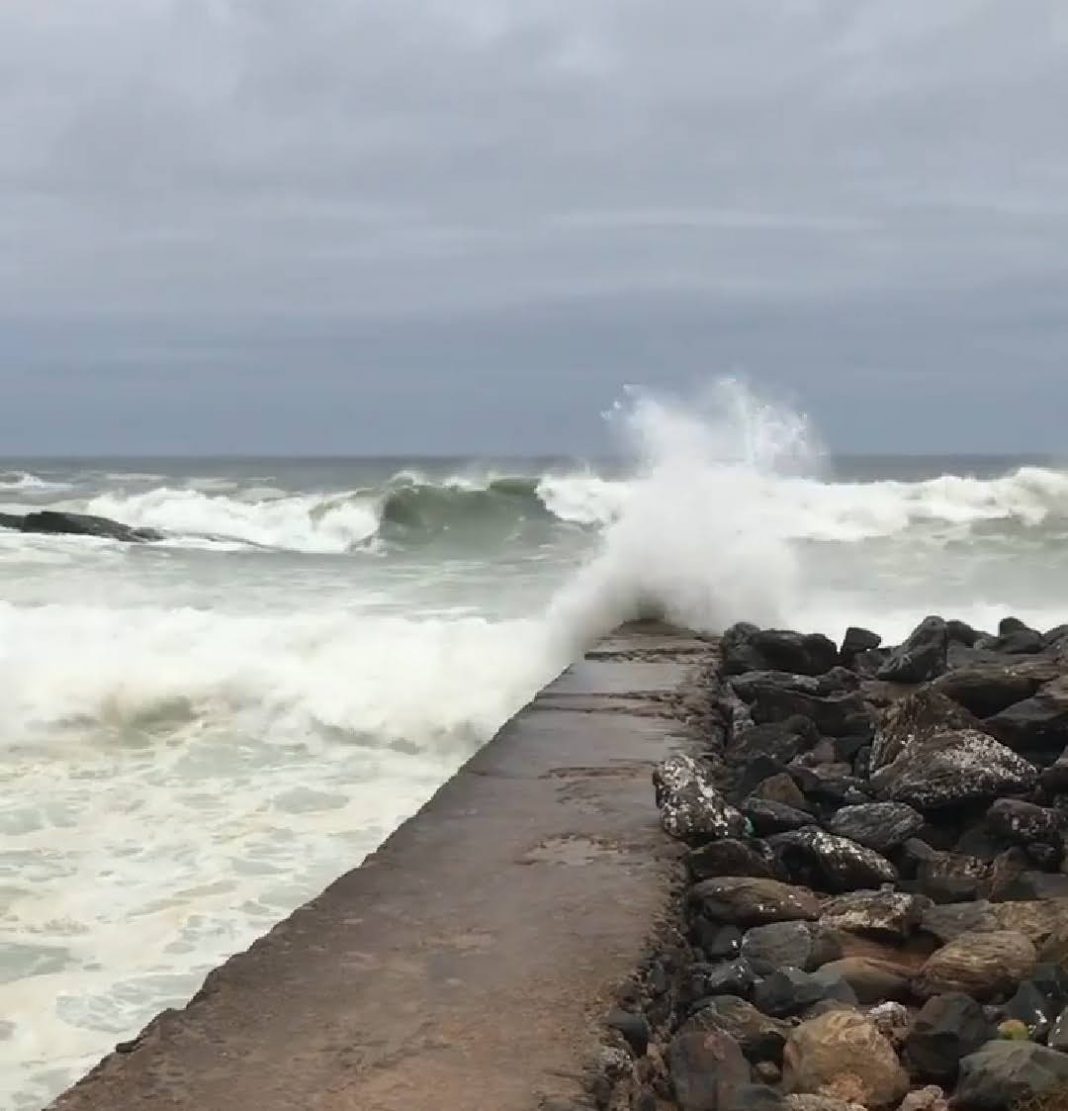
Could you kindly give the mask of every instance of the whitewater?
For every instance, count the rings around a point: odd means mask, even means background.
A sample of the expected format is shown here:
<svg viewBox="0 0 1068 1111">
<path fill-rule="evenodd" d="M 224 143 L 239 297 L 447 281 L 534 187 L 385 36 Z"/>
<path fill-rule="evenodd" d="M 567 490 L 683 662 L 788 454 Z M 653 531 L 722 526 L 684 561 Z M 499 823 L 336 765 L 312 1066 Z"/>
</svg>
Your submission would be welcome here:
<svg viewBox="0 0 1068 1111">
<path fill-rule="evenodd" d="M 857 622 L 895 639 L 929 611 L 990 627 L 1010 612 L 1041 628 L 1061 623 L 1068 518 L 1068 470 L 1050 461 L 979 458 L 835 458 L 822 451 L 807 420 L 728 382 L 682 404 L 633 392 L 610 416 L 622 449 L 613 460 L 512 459 L 0 460 L 0 514 L 50 508 L 98 514 L 163 532 L 161 542 L 139 545 L 0 530 L 0 685 L 5 725 L 0 747 L 0 1107 L 35 1110 L 164 1007 L 184 1004 L 213 965 L 251 941 L 371 851 L 519 707 L 600 635 L 627 618 L 656 615 L 712 633 L 739 619 L 839 634 Z"/>
</svg>

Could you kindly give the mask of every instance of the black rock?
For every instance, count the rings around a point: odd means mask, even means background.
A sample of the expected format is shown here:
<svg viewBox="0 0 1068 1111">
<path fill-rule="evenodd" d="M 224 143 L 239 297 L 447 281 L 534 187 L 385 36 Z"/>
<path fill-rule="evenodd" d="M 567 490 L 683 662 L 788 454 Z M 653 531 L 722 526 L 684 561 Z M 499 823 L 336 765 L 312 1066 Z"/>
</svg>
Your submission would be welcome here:
<svg viewBox="0 0 1068 1111">
<path fill-rule="evenodd" d="M 871 783 L 880 799 L 907 803 L 920 811 L 936 810 L 978 801 L 991 801 L 1002 796 L 1027 792 L 1037 784 L 1038 772 L 1033 765 L 987 734 L 976 730 L 952 730 L 908 745 L 893 763 L 873 773 Z"/>
<path fill-rule="evenodd" d="M 887 660 L 877 673 L 879 679 L 901 683 L 920 683 L 934 678 L 946 671 L 946 660 L 948 645 L 948 634 L 945 621 L 939 617 L 932 616 L 925 619 L 910 635 L 902 645 L 894 649 Z"/>
<path fill-rule="evenodd" d="M 775 854 L 765 842 L 754 839 L 746 840 L 726 838 L 692 850 L 687 854 L 686 863 L 691 878 L 696 881 L 716 876 L 750 876 L 778 878 L 778 869 Z"/>
<path fill-rule="evenodd" d="M 819 735 L 811 720 L 802 716 L 796 716 L 780 722 L 752 726 L 737 733 L 727 747 L 725 754 L 728 763 L 735 764 L 749 763 L 760 756 L 768 757 L 785 765 L 813 746 L 819 739 Z"/>
<path fill-rule="evenodd" d="M 1068 1056 L 1046 1047 L 1023 1041 L 996 1040 L 989 1042 L 960 1062 L 960 1077 L 955 1100 L 956 1106 L 977 1111 L 997 1111 L 1014 1106 L 1027 1099 L 1068 1083 Z"/>
<path fill-rule="evenodd" d="M 829 994 L 827 987 L 812 975 L 796 968 L 784 967 L 771 974 L 757 985 L 753 994 L 753 1003 L 762 1013 L 779 1018 L 785 1018 L 798 1014 L 813 1004 L 827 998 Z"/>
<path fill-rule="evenodd" d="M 744 934 L 740 951 L 754 965 L 762 962 L 773 969 L 791 967 L 810 972 L 830 960 L 836 959 L 840 954 L 840 950 L 831 937 L 809 922 L 781 922 L 751 928 Z"/>
<path fill-rule="evenodd" d="M 907 804 L 892 802 L 870 802 L 865 804 L 843 807 L 834 815 L 829 824 L 830 831 L 880 853 L 884 854 L 896 848 L 924 826 L 924 817 Z"/>
<path fill-rule="evenodd" d="M 1022 629 L 1016 631 L 999 635 L 993 647 L 994 651 L 1006 655 L 1030 655 L 1037 654 L 1043 650 L 1044 644 L 1042 634 L 1032 629 Z"/>
<path fill-rule="evenodd" d="M 811 824 L 813 819 L 811 814 L 788 805 L 751 796 L 741 807 L 742 813 L 752 825 L 755 833 L 761 836 L 798 829 Z"/>
<path fill-rule="evenodd" d="M 643 1014 L 616 1009 L 611 1012 L 605 1021 L 608 1026 L 619 1031 L 637 1057 L 645 1056 L 651 1035 L 649 1023 Z"/>
<path fill-rule="evenodd" d="M 721 1030 L 703 1030 L 686 1028 L 673 1038 L 668 1053 L 668 1065 L 676 1100 L 682 1111 L 731 1111 L 735 1093 L 751 1081 L 750 1067 L 736 1041 Z"/>
<path fill-rule="evenodd" d="M 843 667 L 835 667 L 820 676 L 811 676 L 779 671 L 750 671 L 729 680 L 731 688 L 742 702 L 752 703 L 762 692 L 769 690 L 785 691 L 819 697 L 824 697 L 856 691 L 860 681 L 855 673 Z"/>
<path fill-rule="evenodd" d="M 936 905 L 925 910 L 921 918 L 921 929 L 934 937 L 943 945 L 966 933 L 989 926 L 991 911 L 989 903 L 978 900 L 965 903 Z"/>
<path fill-rule="evenodd" d="M 722 638 L 724 674 L 735 675 L 754 670 L 768 670 L 790 672 L 803 675 L 819 675 L 833 668 L 837 662 L 837 648 L 828 638 L 819 634 L 806 635 L 791 631 L 763 630 L 749 624 L 739 624 L 727 629 Z"/>
<path fill-rule="evenodd" d="M 876 649 L 880 646 L 882 639 L 879 635 L 864 628 L 852 626 L 847 629 L 839 653 L 839 658 L 842 665 L 848 668 L 853 667 L 857 656 L 865 652 Z"/>
<path fill-rule="evenodd" d="M 723 996 L 711 999 L 685 1023 L 682 1031 L 707 1030 L 718 1030 L 731 1036 L 751 1062 L 770 1061 L 781 1063 L 784 1044 L 790 1030 L 789 1024 L 763 1014 L 749 1002 L 735 996 Z"/>
<path fill-rule="evenodd" d="M 1033 982 L 1027 981 L 1019 985 L 1015 993 L 1000 1009 L 1003 1019 L 1021 1021 L 1027 1029 L 1032 1040 L 1044 1042 L 1052 1027 L 1061 1008 L 1045 996 Z"/>
<path fill-rule="evenodd" d="M 1050 749 L 1060 753 L 1068 742 L 1068 676 L 1047 684 L 1031 697 L 1010 706 L 987 720 L 986 726 L 993 735 L 1012 749 L 1028 751 Z"/>
<path fill-rule="evenodd" d="M 761 724 L 783 721 L 796 715 L 801 715 L 811 719 L 820 733 L 829 737 L 853 735 L 870 736 L 874 727 L 871 716 L 859 692 L 822 697 L 768 685 L 757 689 L 750 709 L 754 722 Z"/>
<path fill-rule="evenodd" d="M 898 878 L 896 868 L 879 854 L 852 841 L 826 832 L 813 825 L 801 830 L 774 835 L 767 840 L 775 852 L 783 873 L 794 881 L 835 894 L 863 888 L 878 888 L 882 883 L 894 883 Z"/>
<path fill-rule="evenodd" d="M 1068 792 L 1068 748 L 1057 757 L 1056 761 L 1044 769 L 1040 774 L 1040 784 L 1043 790 L 1050 795 L 1056 795 Z"/>
<path fill-rule="evenodd" d="M 4 513 L 0 513 L 0 527 L 8 529 L 21 531 L 24 519 L 24 516 Z"/>
<path fill-rule="evenodd" d="M 1068 640 L 1068 624 L 1063 624 L 1055 627 L 1044 633 L 1043 638 L 1043 646 L 1044 650 L 1050 649 L 1062 644 Z"/>
<path fill-rule="evenodd" d="M 792 807 L 797 810 L 808 810 L 810 806 L 792 775 L 782 770 L 758 783 L 754 789 L 751 798 L 757 798 L 775 802 Z"/>
<path fill-rule="evenodd" d="M 709 961 L 729 960 L 739 956 L 743 934 L 736 926 L 711 922 L 701 917 L 696 917 L 691 924 L 694 942 L 702 951 Z"/>
<path fill-rule="evenodd" d="M 1045 659 L 1006 659 L 1002 657 L 986 663 L 974 663 L 949 671 L 932 685 L 934 690 L 950 698 L 978 717 L 985 718 L 995 715 L 1013 704 L 1031 697 L 1045 684 L 1056 678 L 1061 673 L 1056 661 Z"/>
<path fill-rule="evenodd" d="M 961 620 L 951 620 L 946 623 L 947 636 L 951 642 L 964 645 L 972 648 L 982 634 Z"/>
<path fill-rule="evenodd" d="M 1068 1052 L 1068 1006 L 1058 1015 L 1047 1037 L 1047 1044 L 1050 1048 L 1063 1053 Z"/>
<path fill-rule="evenodd" d="M 1003 887 L 999 893 L 999 901 L 1008 902 L 1020 902 L 1060 898 L 1068 898 L 1068 875 L 1032 871 L 1024 871 Z"/>
<path fill-rule="evenodd" d="M 913 692 L 892 704 L 884 713 L 875 731 L 870 765 L 873 772 L 891 764 L 909 748 L 951 730 L 982 729 L 982 723 L 969 712 L 935 688 L 928 686 Z"/>
<path fill-rule="evenodd" d="M 1067 815 L 1057 810 L 1014 799 L 999 799 L 993 803 L 988 812 L 987 823 L 991 831 L 1011 844 L 1026 846 L 1033 842 L 1059 845 L 1066 828 Z"/>
<path fill-rule="evenodd" d="M 903 1055 L 906 1066 L 914 1079 L 948 1085 L 956 1079 L 961 1058 L 975 1051 L 995 1034 L 980 1004 L 962 992 L 933 996 L 924 1005 L 912 1022 L 904 1047 Z"/>
<path fill-rule="evenodd" d="M 27 533 L 46 534 L 85 535 L 131 543 L 136 543 L 161 540 L 164 535 L 154 529 L 133 527 L 102 517 L 84 514 L 44 510 L 27 514 L 21 521 L 20 530 Z"/>
<path fill-rule="evenodd" d="M 863 789 L 867 784 L 852 775 L 852 768 L 847 764 L 816 765 L 811 767 L 795 764 L 787 769 L 806 797 L 814 802 L 831 806 L 836 809 L 840 806 L 868 802 L 870 798 Z"/>
<path fill-rule="evenodd" d="M 687 976 L 687 984 L 680 994 L 687 1003 L 713 996 L 734 995 L 745 998 L 749 995 L 757 978 L 749 962 L 742 957 L 731 961 L 713 965 L 696 963 L 689 968 Z"/>
</svg>

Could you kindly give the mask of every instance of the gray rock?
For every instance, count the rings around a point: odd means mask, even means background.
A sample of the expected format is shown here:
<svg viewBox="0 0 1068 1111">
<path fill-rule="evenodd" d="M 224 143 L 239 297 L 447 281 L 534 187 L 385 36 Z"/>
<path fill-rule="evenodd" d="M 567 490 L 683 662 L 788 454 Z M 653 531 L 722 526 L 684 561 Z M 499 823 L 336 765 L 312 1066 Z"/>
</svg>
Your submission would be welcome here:
<svg viewBox="0 0 1068 1111">
<path fill-rule="evenodd" d="M 687 854 L 686 862 L 690 877 L 696 881 L 718 876 L 746 876 L 770 878 L 777 878 L 778 872 L 775 854 L 765 842 L 756 839 L 743 840 L 732 838 L 725 838 L 692 850 Z"/>
<path fill-rule="evenodd" d="M 995 1040 L 988 1043 L 962 1060 L 960 1064 L 960 1078 L 956 1094 L 957 1106 L 976 1111 L 1002 1111 L 1030 1097 L 1041 1094 L 1068 1082 L 1068 1057 L 1046 1047 L 1023 1041 Z"/>
<path fill-rule="evenodd" d="M 755 833 L 761 836 L 798 829 L 811 824 L 813 820 L 812 814 L 781 802 L 750 796 L 741 808 L 743 814 L 752 825 Z"/>
<path fill-rule="evenodd" d="M 978 1001 L 963 993 L 948 993 L 931 997 L 913 1019 L 904 1047 L 904 1061 L 913 1077 L 925 1081 L 949 1084 L 955 1081 L 961 1059 L 977 1050 L 995 1034 Z"/>
<path fill-rule="evenodd" d="M 714 783 L 712 767 L 686 754 L 676 754 L 661 763 L 654 772 L 654 785 L 663 828 L 670 836 L 690 842 L 744 836 L 747 824 L 741 813 L 727 802 Z"/>
<path fill-rule="evenodd" d="M 1061 1052 L 1068 1053 L 1068 1007 L 1064 1007 L 1054 1022 L 1047 1039 L 1047 1043 L 1050 1048 Z"/>
<path fill-rule="evenodd" d="M 832 996 L 841 981 L 827 982 L 797 968 L 785 967 L 777 970 L 760 982 L 754 990 L 753 999 L 754 1005 L 763 1013 L 784 1019 L 800 1013 L 813 1004 Z"/>
<path fill-rule="evenodd" d="M 894 802 L 871 802 L 859 805 L 843 807 L 836 812 L 829 823 L 829 831 L 882 854 L 889 852 L 902 844 L 924 826 L 924 817 L 907 804 Z"/>
<path fill-rule="evenodd" d="M 878 648 L 882 642 L 882 638 L 877 634 L 861 627 L 851 626 L 846 631 L 839 653 L 839 658 L 842 665 L 846 667 L 853 667 L 858 655 Z"/>
<path fill-rule="evenodd" d="M 741 953 L 751 961 L 764 962 L 777 968 L 792 967 L 805 971 L 811 971 L 839 955 L 838 947 L 821 931 L 809 922 L 794 921 L 772 923 L 767 925 L 753 927 L 744 934 L 741 945 Z"/>
<path fill-rule="evenodd" d="M 926 740 L 910 744 L 893 763 L 874 773 L 870 783 L 883 801 L 903 802 L 922 811 L 935 810 L 971 802 L 990 801 L 1001 796 L 1027 792 L 1036 785 L 1038 774 L 1034 766 L 987 734 L 976 730 L 957 730 L 935 735 Z"/>
<path fill-rule="evenodd" d="M 725 757 L 730 764 L 746 764 L 761 756 L 770 758 L 784 765 L 811 748 L 820 738 L 813 724 L 808 718 L 796 716 L 780 722 L 761 725 L 751 725 L 736 732 L 727 747 Z"/>
<path fill-rule="evenodd" d="M 923 910 L 920 927 L 923 931 L 932 935 L 943 945 L 964 934 L 983 928 L 995 928 L 990 904 L 984 901 L 977 901 L 933 906 Z"/>
<path fill-rule="evenodd" d="M 885 663 L 877 673 L 878 678 L 887 681 L 902 683 L 920 683 L 934 678 L 946 671 L 946 659 L 948 647 L 948 634 L 945 621 L 941 617 L 932 616 L 927 618 L 913 631 L 902 645 L 894 649 Z"/>
<path fill-rule="evenodd" d="M 669 1070 L 677 1102 L 682 1111 L 730 1111 L 737 1089 L 750 1083 L 751 1077 L 749 1065 L 735 1040 L 720 1030 L 692 1030 L 681 1032 L 672 1039 L 668 1054 Z"/>
<path fill-rule="evenodd" d="M 1068 742 L 1068 675 L 1047 684 L 1031 697 L 1008 707 L 987 720 L 986 727 L 995 737 L 1014 750 L 1048 750 L 1061 751 Z"/>
<path fill-rule="evenodd" d="M 947 696 L 980 718 L 987 718 L 997 714 L 1016 703 L 1032 697 L 1043 685 L 1058 677 L 1061 669 L 1055 661 L 1043 659 L 999 660 L 986 663 L 974 664 L 949 671 L 932 684 L 934 690 Z"/>
<path fill-rule="evenodd" d="M 777 855 L 783 873 L 795 881 L 833 893 L 842 893 L 862 888 L 878 888 L 881 884 L 896 882 L 897 872 L 893 865 L 875 852 L 847 839 L 830 834 L 813 825 L 800 830 L 774 835 L 767 840 Z"/>
</svg>

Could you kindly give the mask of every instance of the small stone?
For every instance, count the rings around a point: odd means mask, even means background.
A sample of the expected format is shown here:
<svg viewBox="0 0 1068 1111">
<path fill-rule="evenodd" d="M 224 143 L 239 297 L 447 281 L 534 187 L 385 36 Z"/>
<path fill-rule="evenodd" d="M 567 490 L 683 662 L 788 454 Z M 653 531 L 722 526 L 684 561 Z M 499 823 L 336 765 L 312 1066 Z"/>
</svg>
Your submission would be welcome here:
<svg viewBox="0 0 1068 1111">
<path fill-rule="evenodd" d="M 915 1017 L 905 1041 L 904 1060 L 912 1075 L 922 1080 L 933 1080 L 947 1085 L 955 1081 L 961 1058 L 973 1052 L 988 1041 L 992 1035 L 992 1028 L 978 1002 L 964 993 L 950 993 L 930 998 Z"/>
<path fill-rule="evenodd" d="M 1024 934 L 1014 931 L 967 932 L 936 952 L 928 959 L 915 983 L 916 991 L 923 997 L 952 992 L 963 992 L 979 1000 L 987 1000 L 1010 993 L 1034 970 L 1037 960 L 1036 948 Z"/>
<path fill-rule="evenodd" d="M 868 1011 L 867 1016 L 875 1025 L 879 1032 L 896 1048 L 900 1048 L 904 1044 L 910 1028 L 910 1017 L 908 1009 L 902 1003 L 890 1001 L 878 1004 Z"/>
<path fill-rule="evenodd" d="M 1001 1111 L 1068 1082 L 1068 1056 L 1030 1042 L 996 1040 L 991 1041 L 961 1061 L 956 1101 L 959 1106 L 977 1111 Z"/>
<path fill-rule="evenodd" d="M 784 1054 L 783 1081 L 786 1091 L 816 1093 L 846 1077 L 855 1077 L 860 1085 L 859 1099 L 865 1106 L 886 1107 L 899 1101 L 909 1089 L 908 1078 L 898 1061 L 892 1046 L 869 1019 L 850 1011 L 835 1011 L 804 1022 L 790 1035 Z"/>
<path fill-rule="evenodd" d="M 692 887 L 688 894 L 689 903 L 709 920 L 744 926 L 760 925 L 778 921 L 815 920 L 820 914 L 820 904 L 811 891 L 772 880 L 747 877 L 719 877 L 700 882 Z"/>
<path fill-rule="evenodd" d="M 768 1084 L 776 1084 L 780 1082 L 781 1078 L 781 1068 L 772 1061 L 769 1060 L 756 1063 L 753 1068 L 754 1075 L 761 1083 Z"/>
<path fill-rule="evenodd" d="M 1018 1041 L 1030 1041 L 1030 1033 L 1026 1024 L 1018 1019 L 1007 1019 L 997 1025 L 997 1036 L 1003 1040 Z"/>
<path fill-rule="evenodd" d="M 751 797 L 779 803 L 801 811 L 809 809 L 809 804 L 792 776 L 784 771 L 768 777 L 759 783 L 752 793 Z M 809 822 L 813 821 L 810 815 Z"/>
<path fill-rule="evenodd" d="M 1061 1009 L 1056 1002 L 1048 998 L 1033 982 L 1025 981 L 1019 985 L 1015 993 L 1002 1008 L 1002 1013 L 1006 1021 L 1017 1021 L 1022 1024 L 1028 1037 L 1036 1041 L 1044 1042 Z"/>
</svg>

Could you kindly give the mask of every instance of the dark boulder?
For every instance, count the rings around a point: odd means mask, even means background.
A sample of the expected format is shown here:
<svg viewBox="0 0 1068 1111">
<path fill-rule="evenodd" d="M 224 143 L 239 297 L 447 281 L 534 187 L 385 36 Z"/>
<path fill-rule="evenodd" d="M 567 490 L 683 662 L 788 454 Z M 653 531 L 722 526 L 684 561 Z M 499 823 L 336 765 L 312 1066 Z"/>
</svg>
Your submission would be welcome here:
<svg viewBox="0 0 1068 1111">
<path fill-rule="evenodd" d="M 903 802 L 921 811 L 934 810 L 979 801 L 991 801 L 1001 796 L 1025 793 L 1037 784 L 1038 772 L 1033 765 L 987 734 L 974 729 L 962 729 L 933 735 L 927 739 L 909 744 L 894 762 L 873 773 L 871 783 L 879 798 L 885 801 Z"/>
<path fill-rule="evenodd" d="M 915 878 L 909 887 L 939 904 L 954 904 L 977 898 L 989 879 L 991 865 L 976 857 L 948 852 L 934 852 L 918 862 Z"/>
<path fill-rule="evenodd" d="M 843 667 L 852 668 L 858 655 L 878 648 L 882 642 L 882 638 L 877 634 L 861 627 L 852 626 L 847 629 L 839 652 L 839 660 Z"/>
<path fill-rule="evenodd" d="M 935 938 L 944 945 L 965 933 L 985 928 L 994 928 L 990 904 L 984 901 L 971 901 L 952 904 L 940 904 L 924 909 L 921 920 L 921 929 Z"/>
<path fill-rule="evenodd" d="M 862 888 L 877 888 L 883 883 L 894 883 L 897 878 L 897 871 L 890 862 L 875 852 L 845 838 L 830 834 L 814 826 L 800 830 L 774 835 L 767 840 L 774 850 L 783 873 L 797 882 L 833 893 L 842 893 Z"/>
<path fill-rule="evenodd" d="M 859 805 L 842 807 L 833 816 L 828 827 L 832 833 L 846 838 L 882 854 L 887 853 L 896 848 L 920 830 L 924 824 L 924 817 L 907 804 L 894 802 L 873 802 Z"/>
<path fill-rule="evenodd" d="M 1033 981 L 1025 981 L 1019 985 L 1015 993 L 1000 1009 L 1001 1020 L 1020 1022 L 1025 1026 L 1031 1039 L 1035 1041 L 1045 1042 L 1050 1031 L 1063 1006 L 1048 998 Z"/>
<path fill-rule="evenodd" d="M 1058 810 L 1015 799 L 999 799 L 993 803 L 988 812 L 987 823 L 992 832 L 1011 844 L 1024 846 L 1037 842 L 1060 846 L 1066 827 L 1067 815 Z"/>
<path fill-rule="evenodd" d="M 869 767 L 874 772 L 892 763 L 910 747 L 928 741 L 933 737 L 951 730 L 982 730 L 982 723 L 970 713 L 952 700 L 932 687 L 923 687 L 892 704 L 883 714 L 875 730 Z"/>
<path fill-rule="evenodd" d="M 873 727 L 872 718 L 859 691 L 825 697 L 767 684 L 756 688 L 750 710 L 754 723 L 761 724 L 780 722 L 798 715 L 810 718 L 819 732 L 828 737 L 871 735 Z"/>
<path fill-rule="evenodd" d="M 855 805 L 870 801 L 870 797 L 866 792 L 867 783 L 853 775 L 851 766 L 847 764 L 831 764 L 807 766 L 796 763 L 787 768 L 809 801 L 836 809 L 845 805 Z"/>
<path fill-rule="evenodd" d="M 813 975 L 791 967 L 785 967 L 775 971 L 756 986 L 753 996 L 753 1003 L 761 1012 L 779 1018 L 787 1018 L 798 1014 L 819 1001 L 835 997 L 834 993 L 847 994 L 841 991 L 841 981 L 821 981 Z"/>
<path fill-rule="evenodd" d="M 16 515 L 4 513 L 0 513 L 0 528 L 4 528 L 8 529 L 21 531 L 24 519 L 23 515 Z"/>
<path fill-rule="evenodd" d="M 679 992 L 680 1002 L 687 1006 L 709 997 L 728 995 L 747 997 L 756 982 L 757 977 L 750 963 L 742 957 L 731 961 L 715 964 L 695 963 L 688 968 Z"/>
<path fill-rule="evenodd" d="M 900 683 L 920 683 L 932 679 L 945 672 L 948 643 L 948 635 L 945 621 L 941 617 L 932 616 L 927 618 L 913 631 L 902 645 L 894 649 L 877 674 L 879 679 Z"/>
<path fill-rule="evenodd" d="M 1024 1041 L 995 1040 L 988 1042 L 975 1052 L 963 1058 L 960 1063 L 960 1077 L 955 1100 L 956 1105 L 968 1111 L 1001 1111 L 1068 1083 L 1068 1056 L 1047 1047 Z"/>
<path fill-rule="evenodd" d="M 28 513 L 22 520 L 20 528 L 22 532 L 40 534 L 83 535 L 132 543 L 157 541 L 163 538 L 163 534 L 154 529 L 133 527 L 99 516 L 50 510 Z"/>
<path fill-rule="evenodd" d="M 762 962 L 775 968 L 792 967 L 807 972 L 815 969 L 840 955 L 840 950 L 832 938 L 813 924 L 803 921 L 773 923 L 752 928 L 745 933 L 741 945 L 741 953 L 752 962 Z"/>
<path fill-rule="evenodd" d="M 974 646 L 976 642 L 983 634 L 964 622 L 954 619 L 946 622 L 947 635 L 951 643 L 956 643 L 970 647 Z"/>
<path fill-rule="evenodd" d="M 1057 757 L 1056 761 L 1044 769 L 1040 774 L 1040 784 L 1043 790 L 1050 795 L 1055 795 L 1068 793 L 1068 748 Z"/>
<path fill-rule="evenodd" d="M 781 1063 L 784 1044 L 790 1032 L 789 1024 L 765 1015 L 750 1003 L 736 996 L 722 996 L 711 999 L 685 1023 L 679 1032 L 717 1030 L 733 1037 L 749 1062 L 772 1061 Z"/>
<path fill-rule="evenodd" d="M 651 1036 L 651 1030 L 647 1019 L 643 1014 L 620 1009 L 616 1009 L 610 1012 L 606 1020 L 606 1025 L 620 1033 L 636 1056 L 641 1057 L 645 1055 Z"/>
<path fill-rule="evenodd" d="M 798 829 L 811 824 L 813 819 L 812 814 L 782 803 L 751 796 L 742 806 L 742 813 L 752 825 L 755 833 L 761 836 Z"/>
<path fill-rule="evenodd" d="M 699 916 L 691 920 L 692 939 L 709 961 L 736 959 L 740 952 L 743 934 L 736 926 L 711 922 Z"/>
<path fill-rule="evenodd" d="M 821 982 L 832 984 L 844 981 L 852 993 L 855 1000 L 867 1006 L 889 1000 L 907 999 L 910 994 L 910 980 L 908 972 L 896 964 L 870 957 L 852 956 L 824 964 L 814 975 Z"/>
<path fill-rule="evenodd" d="M 750 1068 L 736 1041 L 721 1030 L 686 1029 L 673 1037 L 668 1054 L 668 1065 L 676 1100 L 682 1111 L 732 1111 L 738 1090 L 751 1083 Z"/>
<path fill-rule="evenodd" d="M 755 839 L 744 840 L 727 837 L 692 850 L 687 854 L 686 863 L 691 878 L 696 881 L 718 876 L 746 876 L 770 878 L 778 878 L 777 861 L 774 852 L 765 842 Z"/>
<path fill-rule="evenodd" d="M 819 675 L 832 669 L 837 663 L 837 648 L 831 640 L 819 634 L 801 634 L 793 631 L 763 630 L 749 624 L 738 624 L 725 631 L 722 640 L 724 674 L 735 675 L 754 670 L 790 672 L 801 675 Z"/>
<path fill-rule="evenodd" d="M 1047 684 L 1031 697 L 1010 706 L 988 719 L 985 727 L 999 740 L 1013 749 L 1026 751 L 1043 750 L 1062 751 L 1068 741 L 1068 675 Z"/>
<path fill-rule="evenodd" d="M 1061 673 L 1057 662 L 1043 658 L 1036 658 L 975 664 L 951 670 L 931 684 L 934 690 L 950 698 L 978 717 L 986 718 L 999 713 L 1015 703 L 1031 697 L 1045 684 L 1056 678 Z"/>
<path fill-rule="evenodd" d="M 928 1000 L 914 1018 L 904 1045 L 903 1057 L 910 1074 L 917 1080 L 934 1082 L 945 1085 L 952 1084 L 956 1079 L 961 1059 L 978 1049 L 995 1034 L 981 1005 L 965 993 L 954 992 L 935 996 Z"/>
<path fill-rule="evenodd" d="M 1003 886 L 999 892 L 999 901 L 1007 903 L 1043 901 L 1068 898 L 1068 875 L 1030 870 L 1019 873 Z"/>
<path fill-rule="evenodd" d="M 733 736 L 725 751 L 727 762 L 733 764 L 749 763 L 759 756 L 766 756 L 785 765 L 814 746 L 819 741 L 819 734 L 811 720 L 802 716 L 795 716 L 780 722 L 752 726 L 741 730 Z"/>
<path fill-rule="evenodd" d="M 663 828 L 671 836 L 691 843 L 714 839 L 744 836 L 746 830 L 745 819 L 722 795 L 713 780 L 713 768 L 708 763 L 684 754 L 676 754 L 659 764 L 652 775 Z"/>
<path fill-rule="evenodd" d="M 774 802 L 791 807 L 796 810 L 809 810 L 810 806 L 794 778 L 787 771 L 781 771 L 757 783 L 750 798 Z"/>
<path fill-rule="evenodd" d="M 820 903 L 813 893 L 801 887 L 786 884 L 773 880 L 745 877 L 720 877 L 703 881 L 693 886 L 687 896 L 690 906 L 708 920 L 744 926 L 752 926 L 781 921 L 814 920 L 819 917 Z"/>
</svg>

